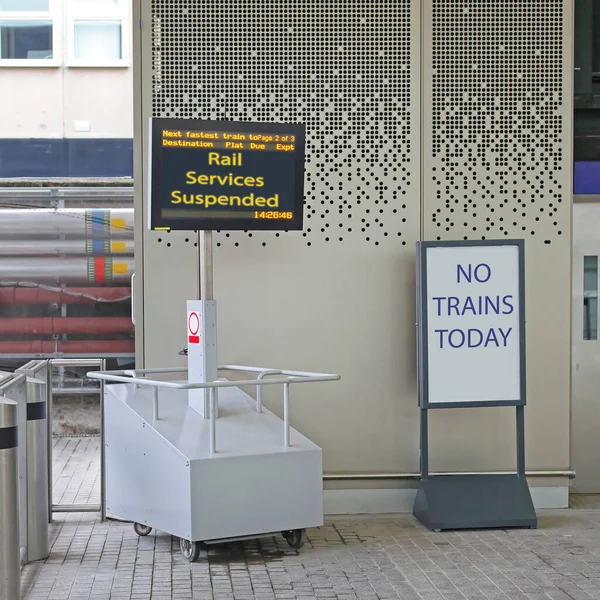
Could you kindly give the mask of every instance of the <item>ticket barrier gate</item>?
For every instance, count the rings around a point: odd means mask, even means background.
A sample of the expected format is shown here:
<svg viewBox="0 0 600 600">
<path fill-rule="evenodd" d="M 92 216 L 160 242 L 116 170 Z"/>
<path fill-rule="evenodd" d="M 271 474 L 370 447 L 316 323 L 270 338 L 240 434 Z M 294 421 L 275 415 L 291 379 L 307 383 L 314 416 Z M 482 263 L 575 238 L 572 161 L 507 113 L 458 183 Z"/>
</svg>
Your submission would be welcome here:
<svg viewBox="0 0 600 600">
<path fill-rule="evenodd" d="M 46 403 L 46 381 L 30 375 L 38 364 L 43 365 L 44 361 L 33 362 L 13 373 L 0 373 L 0 600 L 18 600 L 20 596 L 20 567 L 29 562 L 46 559 L 49 554 L 48 525 L 48 489 Z"/>
</svg>

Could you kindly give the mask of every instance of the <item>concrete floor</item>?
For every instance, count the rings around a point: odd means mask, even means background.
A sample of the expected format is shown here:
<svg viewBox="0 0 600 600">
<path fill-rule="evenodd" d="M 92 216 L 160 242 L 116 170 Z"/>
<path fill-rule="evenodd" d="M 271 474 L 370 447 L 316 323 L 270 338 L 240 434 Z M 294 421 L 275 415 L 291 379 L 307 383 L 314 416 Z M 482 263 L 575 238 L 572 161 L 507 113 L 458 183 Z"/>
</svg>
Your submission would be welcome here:
<svg viewBox="0 0 600 600">
<path fill-rule="evenodd" d="M 298 552 L 290 549 L 281 537 L 216 546 L 204 550 L 198 563 L 190 564 L 180 554 L 178 541 L 159 531 L 140 539 L 129 524 L 115 521 L 101 524 L 93 513 L 58 514 L 51 527 L 52 551 L 48 561 L 27 565 L 22 575 L 23 597 L 28 599 L 197 600 L 219 599 L 250 600 L 292 599 L 385 600 L 487 600 L 585 600 L 600 597 L 600 512 L 596 498 L 577 498 L 583 508 L 540 512 L 539 530 L 476 531 L 433 534 L 422 527 L 409 515 L 357 516 L 328 519 L 324 527 L 310 530 L 305 548 Z M 87 497 L 97 502 L 97 473 L 89 475 L 99 448 L 93 437 L 80 440 L 57 440 L 54 475 L 56 501 L 70 502 Z"/>
</svg>

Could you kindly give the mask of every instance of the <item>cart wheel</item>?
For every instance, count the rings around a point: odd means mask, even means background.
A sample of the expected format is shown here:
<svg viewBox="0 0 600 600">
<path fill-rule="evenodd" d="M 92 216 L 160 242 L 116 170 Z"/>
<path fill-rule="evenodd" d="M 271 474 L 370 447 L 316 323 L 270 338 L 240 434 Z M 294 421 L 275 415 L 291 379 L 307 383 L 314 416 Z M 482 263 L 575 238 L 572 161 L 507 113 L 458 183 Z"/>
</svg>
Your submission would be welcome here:
<svg viewBox="0 0 600 600">
<path fill-rule="evenodd" d="M 295 530 L 283 532 L 284 537 L 288 543 L 290 547 L 297 550 L 303 547 L 306 541 L 306 529 L 297 529 Z"/>
<path fill-rule="evenodd" d="M 195 562 L 198 558 L 200 553 L 201 547 L 200 542 L 191 542 L 184 539 L 180 539 L 180 548 L 183 556 L 190 562 Z"/>
<path fill-rule="evenodd" d="M 152 527 L 138 523 L 134 523 L 134 529 L 136 533 L 140 536 L 146 536 L 150 534 L 152 530 Z"/>
</svg>

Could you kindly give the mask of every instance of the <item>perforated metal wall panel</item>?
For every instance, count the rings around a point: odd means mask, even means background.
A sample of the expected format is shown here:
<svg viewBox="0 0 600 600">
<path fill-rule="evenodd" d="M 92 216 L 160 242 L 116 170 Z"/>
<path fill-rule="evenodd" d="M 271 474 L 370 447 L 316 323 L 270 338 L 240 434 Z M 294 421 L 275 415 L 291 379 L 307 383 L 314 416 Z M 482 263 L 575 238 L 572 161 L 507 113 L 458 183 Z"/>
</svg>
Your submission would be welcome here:
<svg viewBox="0 0 600 600">
<path fill-rule="evenodd" d="M 395 2 L 366 2 L 305 0 L 301 2 L 276 2 L 269 0 L 179 2 L 156 0 L 152 4 L 154 69 L 152 107 L 153 116 L 287 122 L 303 122 L 307 128 L 306 225 L 303 236 L 308 247 L 317 239 L 333 243 L 361 241 L 376 245 L 387 241 L 406 246 L 407 220 L 416 216 L 407 206 L 409 192 L 416 189 L 418 170 L 414 140 L 419 124 L 412 111 L 411 94 L 417 75 L 411 69 L 411 0 Z M 248 233 L 244 236 L 219 236 L 220 244 L 269 243 L 277 236 Z"/>
<path fill-rule="evenodd" d="M 524 237 L 527 241 L 560 242 L 562 235 L 569 236 L 571 187 L 570 120 L 571 95 L 569 87 L 565 87 L 565 27 L 567 20 L 564 0 L 509 0 L 490 3 L 484 0 L 435 0 L 427 2 L 428 18 L 424 88 L 424 118 L 427 149 L 424 153 L 425 195 L 424 219 L 428 236 L 437 239 Z"/>
<path fill-rule="evenodd" d="M 571 192 L 572 178 L 571 1 L 565 0 L 430 0 L 423 2 L 423 105 L 423 229 L 425 240 L 523 238 L 525 242 L 526 270 L 528 399 L 527 413 L 527 466 L 569 465 Z M 513 410 L 477 411 L 454 421 L 455 454 L 483 451 L 488 462 L 501 448 L 490 441 L 501 431 L 513 432 Z M 448 452 L 446 436 L 434 436 L 435 444 L 432 459 L 438 468 L 456 468 L 455 455 Z M 435 415 L 433 425 L 440 427 L 448 428 L 447 416 Z M 484 289 L 473 290 L 473 295 L 486 293 Z M 505 467 L 515 466 L 512 457 Z M 472 434 L 475 428 L 484 435 Z"/>
</svg>

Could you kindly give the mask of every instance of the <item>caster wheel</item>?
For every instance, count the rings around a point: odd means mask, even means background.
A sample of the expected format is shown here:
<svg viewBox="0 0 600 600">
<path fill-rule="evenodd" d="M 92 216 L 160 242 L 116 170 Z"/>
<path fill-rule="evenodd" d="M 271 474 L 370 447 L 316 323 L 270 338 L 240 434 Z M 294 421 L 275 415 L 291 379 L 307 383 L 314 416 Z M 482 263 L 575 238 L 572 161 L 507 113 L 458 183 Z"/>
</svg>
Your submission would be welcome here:
<svg viewBox="0 0 600 600">
<path fill-rule="evenodd" d="M 303 547 L 306 541 L 306 529 L 296 529 L 298 530 L 287 531 L 283 532 L 283 535 L 290 547 L 297 550 Z"/>
<path fill-rule="evenodd" d="M 198 558 L 201 550 L 201 546 L 200 542 L 191 542 L 187 540 L 180 539 L 180 547 L 182 554 L 187 561 L 191 562 L 195 562 Z"/>
<path fill-rule="evenodd" d="M 134 529 L 136 533 L 140 536 L 146 536 L 150 534 L 152 530 L 152 527 L 138 523 L 134 523 Z"/>
<path fill-rule="evenodd" d="M 434 529 L 433 531 L 437 533 L 440 533 L 441 531 L 441 529 Z"/>
</svg>

